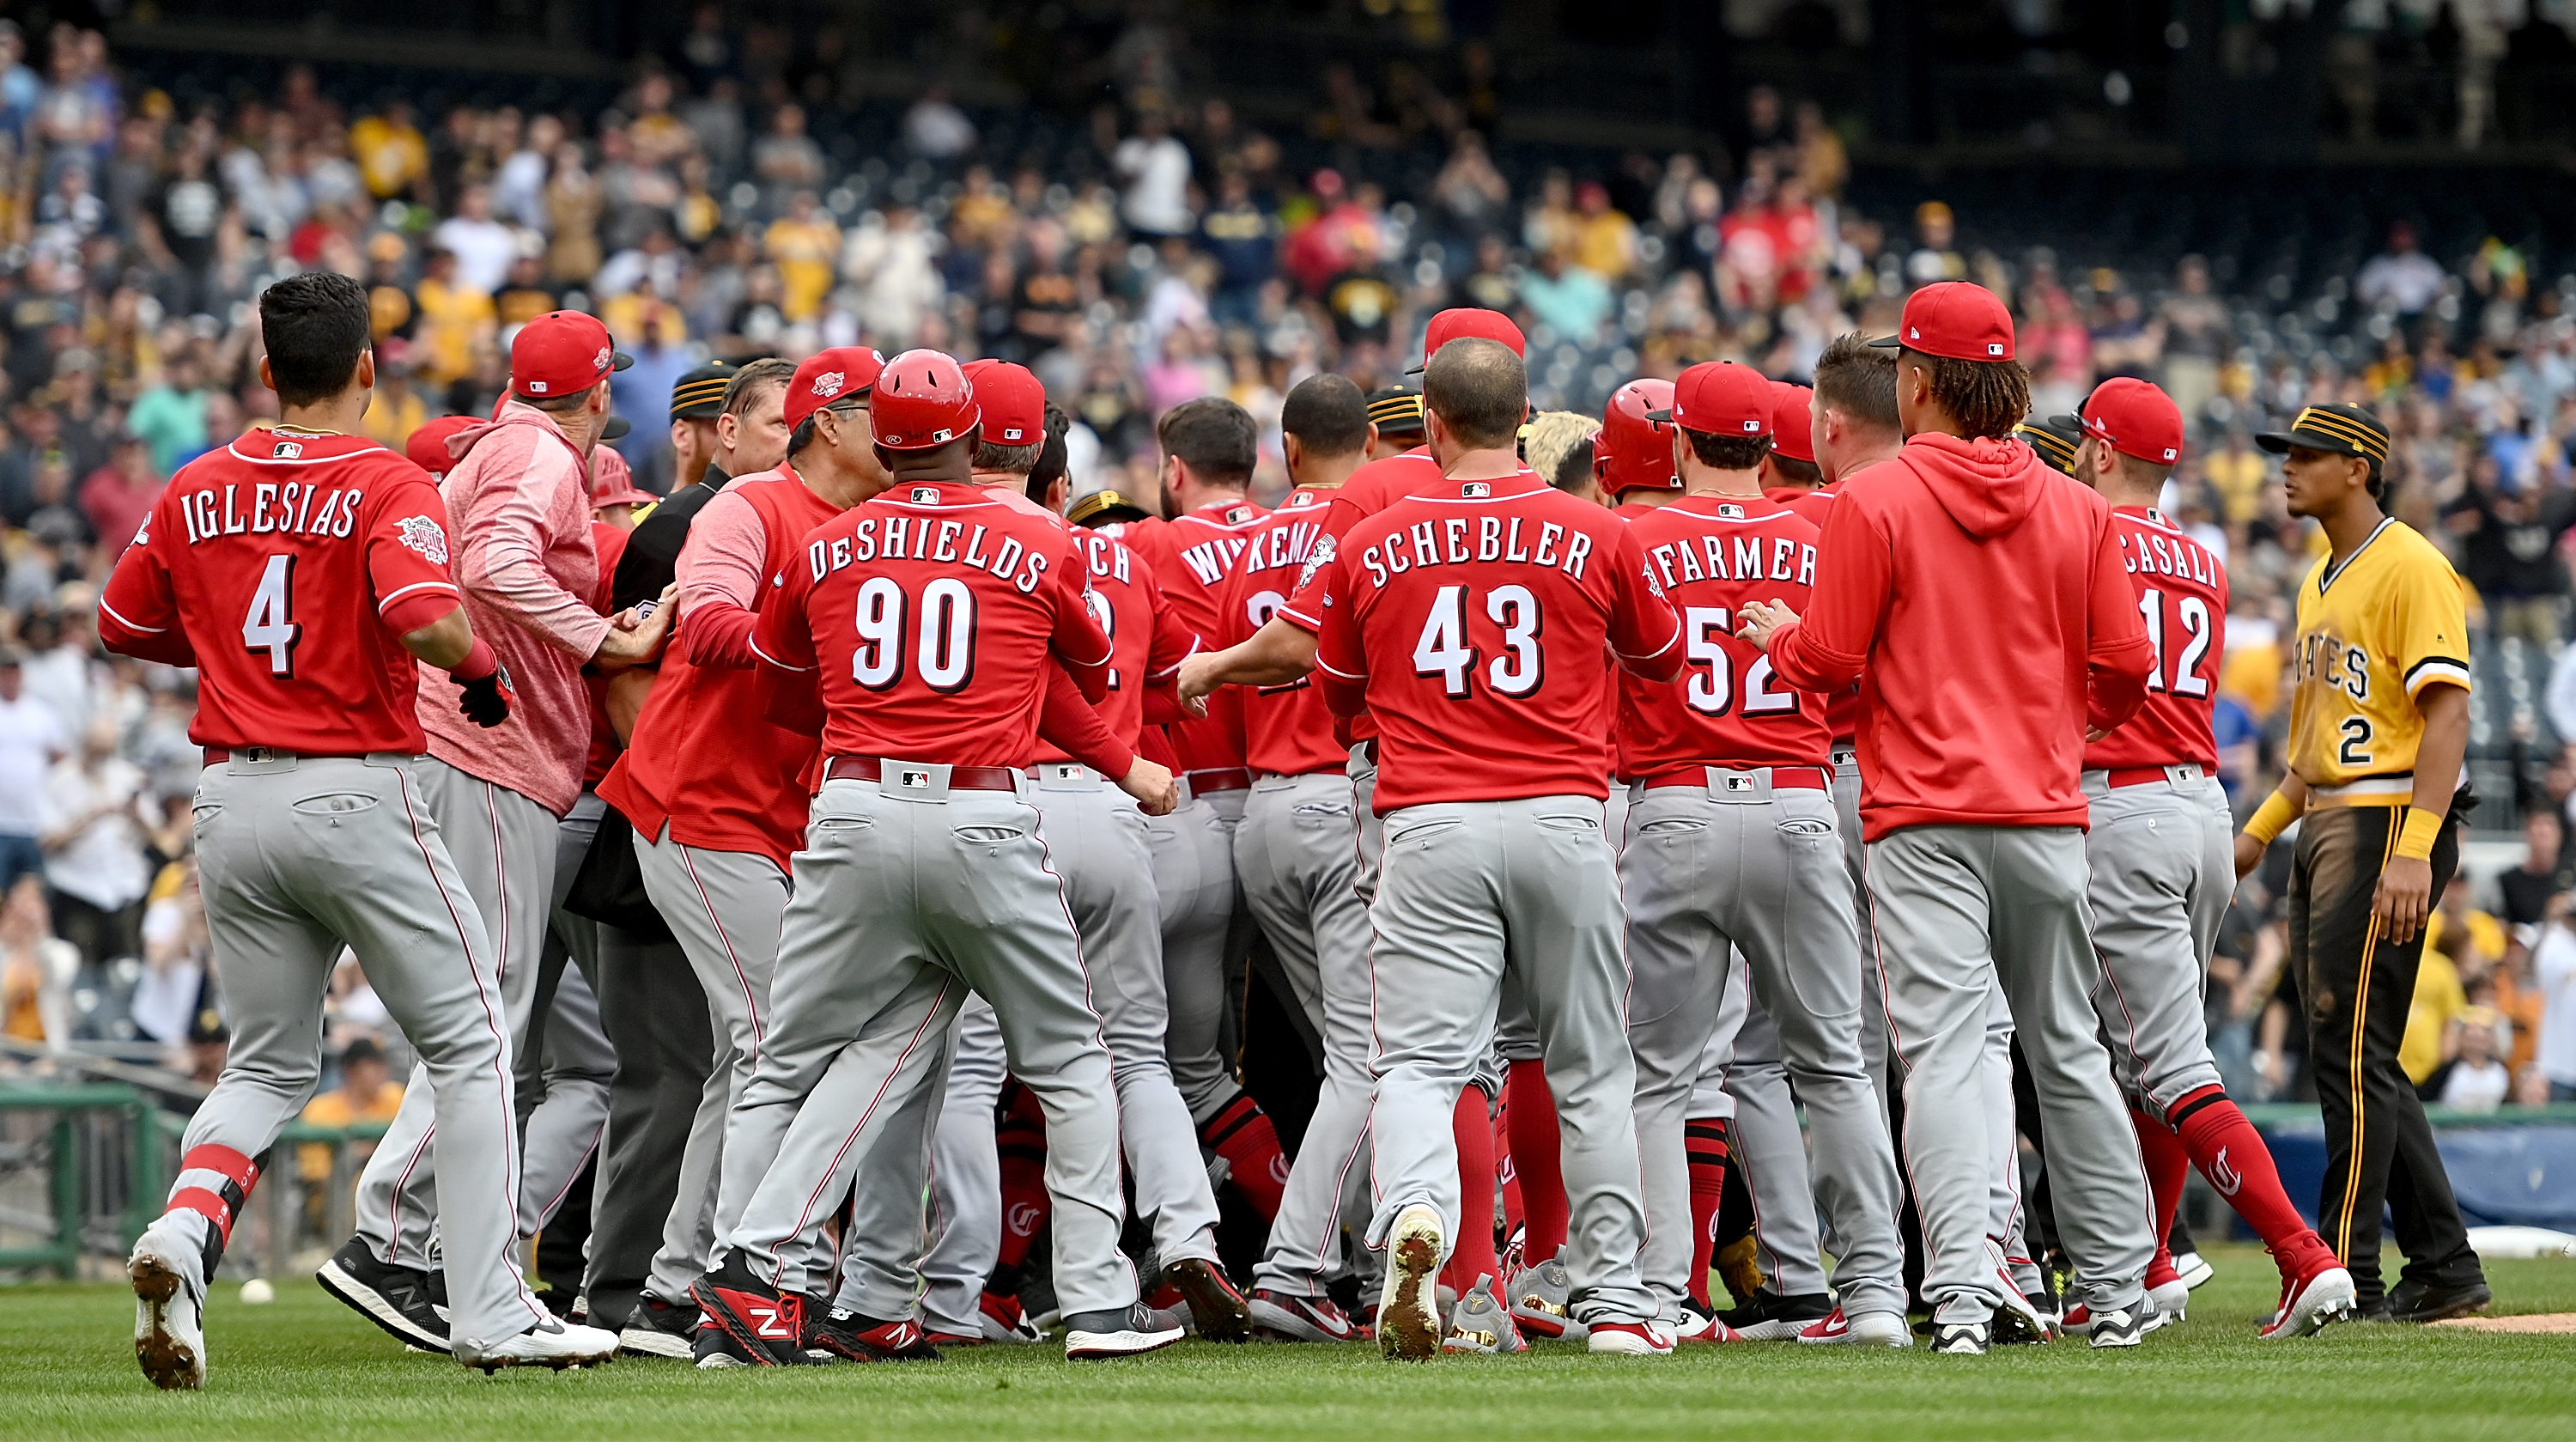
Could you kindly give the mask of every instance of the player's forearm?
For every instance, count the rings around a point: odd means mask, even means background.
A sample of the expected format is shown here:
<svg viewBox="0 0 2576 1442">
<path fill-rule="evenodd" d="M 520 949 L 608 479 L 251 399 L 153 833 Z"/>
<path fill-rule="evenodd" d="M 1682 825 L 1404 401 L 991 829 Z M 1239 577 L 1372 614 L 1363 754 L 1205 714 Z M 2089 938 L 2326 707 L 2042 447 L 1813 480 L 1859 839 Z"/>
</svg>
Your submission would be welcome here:
<svg viewBox="0 0 2576 1442">
<path fill-rule="evenodd" d="M 1040 739 L 1083 764 L 1110 777 L 1124 776 L 1134 762 L 1134 752 L 1114 735 L 1063 667 L 1049 666 L 1038 725 Z"/>
<path fill-rule="evenodd" d="M 681 648 L 692 665 L 725 669 L 753 669 L 761 663 L 752 643 L 757 614 L 729 601 L 712 601 L 686 614 L 679 631 Z"/>
<path fill-rule="evenodd" d="M 2112 731 L 2135 715 L 2146 700 L 2146 670 L 2152 663 L 2152 651 L 2142 646 L 2135 657 L 2124 652 L 2088 658 L 2088 723 L 2099 731 Z"/>
<path fill-rule="evenodd" d="M 613 628 L 610 620 L 554 581 L 534 559 L 521 558 L 502 563 L 464 582 L 468 594 L 499 612 L 515 626 L 585 662 L 594 659 Z"/>
<path fill-rule="evenodd" d="M 2417 705 L 2424 722 L 2414 770 L 2412 807 L 2438 817 L 2447 815 L 2459 784 L 2469 732 L 2468 692 L 2460 687 L 2437 683 L 2428 685 L 2419 693 Z"/>
<path fill-rule="evenodd" d="M 475 640 L 464 607 L 459 604 L 434 621 L 403 633 L 400 639 L 405 649 L 425 664 L 441 670 L 452 670 L 465 659 Z"/>
<path fill-rule="evenodd" d="M 1317 642 L 1314 633 L 1275 617 L 1247 640 L 1213 655 L 1208 673 L 1211 685 L 1272 686 L 1290 684 L 1309 675 L 1314 669 Z"/>
</svg>

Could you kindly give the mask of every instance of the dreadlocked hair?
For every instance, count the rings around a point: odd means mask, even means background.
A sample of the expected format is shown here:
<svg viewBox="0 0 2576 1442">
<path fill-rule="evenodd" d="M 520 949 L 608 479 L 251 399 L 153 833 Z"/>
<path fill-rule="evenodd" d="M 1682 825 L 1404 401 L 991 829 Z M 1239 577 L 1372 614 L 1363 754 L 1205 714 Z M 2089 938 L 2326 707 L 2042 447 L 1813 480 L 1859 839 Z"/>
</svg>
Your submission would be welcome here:
<svg viewBox="0 0 2576 1442">
<path fill-rule="evenodd" d="M 1929 370 L 1931 399 L 1957 426 L 1964 437 L 1971 439 L 2008 437 L 2030 409 L 2028 372 L 2017 360 L 1990 362 L 1960 360 L 1916 353 L 1916 359 Z"/>
</svg>

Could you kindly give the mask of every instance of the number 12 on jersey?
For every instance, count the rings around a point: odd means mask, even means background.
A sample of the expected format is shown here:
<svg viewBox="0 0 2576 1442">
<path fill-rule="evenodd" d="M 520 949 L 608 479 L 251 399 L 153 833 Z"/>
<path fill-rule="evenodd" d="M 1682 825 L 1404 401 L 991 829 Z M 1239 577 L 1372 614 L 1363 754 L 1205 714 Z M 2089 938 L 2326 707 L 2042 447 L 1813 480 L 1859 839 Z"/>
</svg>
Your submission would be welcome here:
<svg viewBox="0 0 2576 1442">
<path fill-rule="evenodd" d="M 2198 672 L 2213 639 L 2208 603 L 2198 596 L 2184 595 L 2173 598 L 2174 623 L 2183 634 L 2181 648 L 2171 671 L 2170 691 L 2178 696 L 2203 697 L 2210 693 L 2210 679 Z M 2147 682 L 2150 691 L 2167 691 L 2167 597 L 2161 589 L 2149 588 L 2140 592 L 2138 604 L 2156 660 Z"/>
</svg>

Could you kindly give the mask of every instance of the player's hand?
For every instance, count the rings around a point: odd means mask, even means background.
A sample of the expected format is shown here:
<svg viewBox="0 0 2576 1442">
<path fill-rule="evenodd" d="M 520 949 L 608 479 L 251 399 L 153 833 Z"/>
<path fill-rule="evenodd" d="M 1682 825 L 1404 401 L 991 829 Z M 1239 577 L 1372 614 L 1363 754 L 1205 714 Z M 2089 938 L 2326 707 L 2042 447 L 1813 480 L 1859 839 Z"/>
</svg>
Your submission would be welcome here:
<svg viewBox="0 0 2576 1442">
<path fill-rule="evenodd" d="M 2108 730 L 2101 728 L 2088 726 L 2085 738 L 2088 745 L 2100 742 L 2110 734 Z"/>
<path fill-rule="evenodd" d="M 1176 685 L 1177 701 L 1190 715 L 1203 717 L 1206 713 L 1206 698 L 1221 687 L 1222 683 L 1217 679 L 1219 667 L 1218 652 L 1198 651 L 1184 658 L 1181 663 Z"/>
<path fill-rule="evenodd" d="M 2266 845 L 2245 832 L 2240 832 L 2235 836 L 2234 845 L 2235 875 L 2240 881 L 2259 867 L 2267 849 Z"/>
<path fill-rule="evenodd" d="M 1140 810 L 1150 816 L 1169 815 L 1179 804 L 1179 789 L 1173 772 L 1160 764 L 1140 756 L 1135 758 L 1128 773 L 1117 782 L 1121 790 L 1138 801 Z"/>
<path fill-rule="evenodd" d="M 1767 649 L 1773 635 L 1781 628 L 1796 622 L 1800 618 L 1786 604 L 1775 600 L 1771 602 L 1754 601 L 1747 604 L 1738 613 L 1737 636 L 1760 649 Z"/>
<path fill-rule="evenodd" d="M 623 612 L 612 620 L 612 629 L 603 640 L 594 658 L 603 668 L 616 669 L 651 660 L 661 652 L 676 613 L 674 602 L 677 587 L 676 583 L 666 586 L 656 599 Z"/>
<path fill-rule="evenodd" d="M 2402 946 L 2412 941 L 2423 928 L 2430 906 L 2432 887 L 2432 868 L 2428 858 L 2392 857 L 2383 869 L 2373 897 L 2372 914 L 2390 943 Z"/>
<path fill-rule="evenodd" d="M 496 665 L 492 672 L 473 680 L 460 682 L 459 712 L 480 728 L 491 729 L 507 719 L 515 699 L 515 691 L 505 665 Z"/>
</svg>

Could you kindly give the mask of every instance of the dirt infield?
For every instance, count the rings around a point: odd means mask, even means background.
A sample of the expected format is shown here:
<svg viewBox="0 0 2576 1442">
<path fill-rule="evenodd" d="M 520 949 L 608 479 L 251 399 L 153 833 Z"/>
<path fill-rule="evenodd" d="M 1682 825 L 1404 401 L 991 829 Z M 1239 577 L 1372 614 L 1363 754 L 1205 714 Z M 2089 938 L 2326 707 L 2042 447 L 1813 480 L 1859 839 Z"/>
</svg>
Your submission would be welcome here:
<svg viewBox="0 0 2576 1442">
<path fill-rule="evenodd" d="M 2488 1332 L 2521 1334 L 2576 1335 L 2576 1312 L 2488 1317 L 2480 1316 L 2456 1318 L 2429 1324 L 2433 1326 L 2459 1328 Z"/>
</svg>

